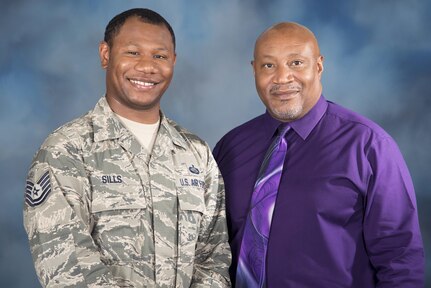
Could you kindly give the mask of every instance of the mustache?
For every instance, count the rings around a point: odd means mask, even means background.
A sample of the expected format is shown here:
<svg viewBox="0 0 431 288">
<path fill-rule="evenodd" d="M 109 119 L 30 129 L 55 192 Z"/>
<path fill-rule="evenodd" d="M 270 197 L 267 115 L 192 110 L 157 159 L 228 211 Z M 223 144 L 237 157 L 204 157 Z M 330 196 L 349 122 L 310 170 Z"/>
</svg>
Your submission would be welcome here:
<svg viewBox="0 0 431 288">
<path fill-rule="evenodd" d="M 296 84 L 273 84 L 270 89 L 270 93 L 276 93 L 274 94 L 281 92 L 285 93 L 288 92 L 295 92 L 300 91 L 302 87 L 300 85 Z"/>
</svg>

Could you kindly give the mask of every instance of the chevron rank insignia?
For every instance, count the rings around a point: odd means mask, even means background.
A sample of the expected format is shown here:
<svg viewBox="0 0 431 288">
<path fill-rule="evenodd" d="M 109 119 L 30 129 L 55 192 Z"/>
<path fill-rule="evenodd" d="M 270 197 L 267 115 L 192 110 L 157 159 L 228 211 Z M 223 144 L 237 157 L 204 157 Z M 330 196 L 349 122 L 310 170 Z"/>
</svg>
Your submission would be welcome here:
<svg viewBox="0 0 431 288">
<path fill-rule="evenodd" d="M 26 194 L 25 199 L 26 203 L 32 207 L 37 206 L 43 203 L 46 198 L 51 191 L 51 185 L 49 171 L 46 171 L 39 179 L 36 183 L 31 182 L 33 181 L 27 180 L 26 185 Z"/>
</svg>

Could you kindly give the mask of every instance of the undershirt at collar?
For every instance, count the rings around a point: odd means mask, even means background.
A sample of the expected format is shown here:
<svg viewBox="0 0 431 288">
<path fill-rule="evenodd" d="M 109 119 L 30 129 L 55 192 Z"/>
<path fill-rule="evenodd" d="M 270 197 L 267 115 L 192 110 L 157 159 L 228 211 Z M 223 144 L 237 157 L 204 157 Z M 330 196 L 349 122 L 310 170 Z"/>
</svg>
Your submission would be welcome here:
<svg viewBox="0 0 431 288">
<path fill-rule="evenodd" d="M 155 141 L 160 122 L 160 118 L 156 123 L 152 124 L 145 124 L 133 121 L 123 117 L 117 114 L 114 114 L 119 118 L 121 122 L 136 138 L 141 145 L 149 152 L 151 152 L 153 146 Z"/>
</svg>

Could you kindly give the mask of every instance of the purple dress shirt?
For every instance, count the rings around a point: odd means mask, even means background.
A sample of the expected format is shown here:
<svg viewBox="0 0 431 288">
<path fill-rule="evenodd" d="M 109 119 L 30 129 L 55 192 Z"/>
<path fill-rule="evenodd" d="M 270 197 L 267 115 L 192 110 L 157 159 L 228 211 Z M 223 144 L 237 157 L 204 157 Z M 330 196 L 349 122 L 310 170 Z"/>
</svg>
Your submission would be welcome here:
<svg viewBox="0 0 431 288">
<path fill-rule="evenodd" d="M 326 100 L 322 95 L 316 105 L 302 118 L 291 123 L 292 131 L 287 136 L 288 148 L 273 216 L 267 252 L 267 287 L 308 287 L 355 287 L 359 288 L 374 287 L 424 287 L 424 251 L 418 221 L 414 189 L 407 167 L 395 142 L 383 129 L 368 119 Z M 216 145 L 214 153 L 225 182 L 229 235 L 233 256 L 231 275 L 234 283 L 237 262 L 246 218 L 254 185 L 263 157 L 280 122 L 270 116 L 268 112 L 228 132 Z"/>
</svg>

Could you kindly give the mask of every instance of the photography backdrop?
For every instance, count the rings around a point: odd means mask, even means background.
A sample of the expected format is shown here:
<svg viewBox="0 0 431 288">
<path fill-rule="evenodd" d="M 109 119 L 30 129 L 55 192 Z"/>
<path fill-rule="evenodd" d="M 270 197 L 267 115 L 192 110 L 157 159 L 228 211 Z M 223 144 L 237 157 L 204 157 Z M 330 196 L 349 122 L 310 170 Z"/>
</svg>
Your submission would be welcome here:
<svg viewBox="0 0 431 288">
<path fill-rule="evenodd" d="M 0 4 L 0 156 L 1 161 L 0 254 L 0 287 L 38 287 L 25 233 L 22 224 L 22 211 L 25 179 L 28 167 L 34 154 L 42 142 L 52 130 L 91 109 L 104 92 L 104 71 L 99 67 L 98 44 L 103 37 L 105 26 L 114 15 L 132 7 L 146 7 L 159 11 L 172 25 L 177 35 L 177 62 L 174 79 L 162 102 L 164 112 L 179 123 L 201 136 L 213 147 L 220 137 L 232 128 L 265 111 L 256 93 L 250 63 L 255 38 L 269 26 L 280 21 L 295 21 L 303 24 L 315 32 L 325 58 L 323 80 L 325 97 L 367 116 L 385 128 L 397 141 L 409 167 L 415 184 L 421 225 L 428 263 L 431 259 L 431 229 L 430 220 L 431 198 L 430 178 L 431 146 L 431 39 L 429 29 L 431 25 L 431 1 L 408 0 L 374 1 L 294 0 L 286 1 L 250 0 L 188 1 L 64 0 L 60 1 L 2 0 Z M 431 285 L 431 268 L 428 264 L 427 285 Z"/>
</svg>

